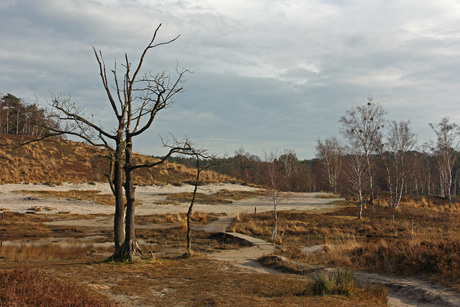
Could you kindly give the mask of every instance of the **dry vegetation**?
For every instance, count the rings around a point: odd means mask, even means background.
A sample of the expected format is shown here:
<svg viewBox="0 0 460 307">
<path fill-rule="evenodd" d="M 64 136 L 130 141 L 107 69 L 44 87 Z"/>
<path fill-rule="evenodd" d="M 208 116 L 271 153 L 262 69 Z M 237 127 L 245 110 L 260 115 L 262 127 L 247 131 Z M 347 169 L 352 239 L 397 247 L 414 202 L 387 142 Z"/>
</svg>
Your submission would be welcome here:
<svg viewBox="0 0 460 307">
<path fill-rule="evenodd" d="M 386 207 L 368 207 L 362 221 L 356 218 L 358 208 L 349 204 L 334 212 L 320 213 L 279 212 L 280 233 L 284 232 L 280 252 L 284 256 L 310 264 L 318 264 L 363 269 L 379 272 L 426 277 L 460 290 L 460 204 L 455 204 L 451 210 L 445 200 L 425 198 L 419 201 L 414 198 L 406 198 L 398 210 L 394 214 L 394 222 L 392 217 L 393 211 Z M 272 213 L 241 215 L 233 227 L 235 231 L 266 239 L 270 236 L 273 225 Z M 325 244 L 322 250 L 316 253 L 307 253 L 301 248 L 320 244 Z"/>
<path fill-rule="evenodd" d="M 83 227 L 51 226 L 43 223 L 53 221 L 66 220 L 93 219 L 97 217 L 106 217 L 111 219 L 112 216 L 97 214 L 86 215 L 82 214 L 48 214 L 44 215 L 38 214 L 24 214 L 6 211 L 0 215 L 0 240 L 8 240 L 24 238 L 29 238 L 33 239 L 55 237 L 81 237 L 99 235 L 106 236 L 108 241 L 111 241 L 112 233 L 105 230 L 100 230 L 88 229 Z M 138 216 L 135 222 L 140 225 L 163 224 L 178 225 L 185 226 L 186 217 L 184 212 L 179 214 L 169 214 L 161 215 L 157 214 Z M 191 216 L 192 223 L 197 224 L 205 224 L 217 220 L 219 215 L 217 214 L 195 211 Z M 2 248 L 0 243 L 0 249 Z"/>
<path fill-rule="evenodd" d="M 56 184 L 63 182 L 85 183 L 90 182 L 105 182 L 106 178 L 102 174 L 99 169 L 108 171 L 108 164 L 104 157 L 104 151 L 83 143 L 70 141 L 57 138 L 49 139 L 20 146 L 20 145 L 32 139 L 26 136 L 0 135 L 0 183 L 45 183 Z M 194 182 L 196 171 L 183 165 L 165 162 L 157 167 L 150 169 L 140 169 L 135 172 L 135 184 L 181 184 Z M 203 171 L 200 177 L 201 181 L 211 183 L 219 182 L 234 181 L 233 178 L 210 171 Z M 135 153 L 135 161 L 142 163 L 156 161 L 159 159 Z"/>
<path fill-rule="evenodd" d="M 336 295 L 321 297 L 308 294 L 308 284 L 306 279 L 293 275 L 250 274 L 235 270 L 203 256 L 197 256 L 190 258 L 175 257 L 171 258 L 163 258 L 129 264 L 105 263 L 102 257 L 94 256 L 70 260 L 60 260 L 53 263 L 37 261 L 29 263 L 30 270 L 38 266 L 42 272 L 54 275 L 65 283 L 74 281 L 77 275 L 79 285 L 95 290 L 118 302 L 122 306 L 281 306 L 385 306 L 385 302 L 375 298 L 362 291 L 351 297 Z M 13 268 L 4 271 L 1 276 L 11 274 Z"/>
<path fill-rule="evenodd" d="M 144 242 L 141 247 L 146 256 L 154 257 L 150 260 L 141 260 L 133 264 L 120 264 L 104 261 L 110 254 L 113 248 L 101 247 L 62 247 L 52 242 L 59 238 L 81 238 L 95 236 L 98 242 L 111 242 L 113 233 L 105 229 L 78 227 L 62 227 L 46 225 L 42 222 L 61 219 L 89 219 L 95 216 L 62 214 L 47 215 L 4 212 L 4 218 L 0 224 L 0 237 L 2 241 L 21 238 L 35 239 L 51 237 L 50 243 L 37 246 L 0 246 L 1 279 L 9 283 L 0 299 L 0 306 L 31 305 L 58 306 L 60 301 L 48 298 L 56 295 L 55 289 L 48 287 L 49 283 L 55 283 L 61 293 L 58 297 L 77 306 L 110 306 L 116 303 L 122 306 L 142 305 L 170 306 L 180 304 L 190 306 L 278 306 L 282 304 L 288 306 L 310 305 L 315 306 L 386 306 L 386 296 L 371 289 L 358 289 L 354 283 L 349 285 L 347 292 L 329 292 L 322 296 L 312 290 L 312 282 L 308 277 L 292 275 L 273 275 L 242 272 L 205 256 L 221 249 L 241 249 L 240 242 L 199 231 L 193 232 L 193 246 L 196 256 L 184 258 L 186 234 L 183 223 L 186 217 L 182 214 L 139 216 L 137 221 L 142 225 L 159 224 L 172 224 L 173 228 L 158 229 L 138 228 L 137 237 Z M 195 212 L 191 219 L 196 223 L 207 223 L 217 219 L 218 215 Z M 244 192 L 241 196 L 232 195 L 237 198 L 247 196 Z M 60 288 L 71 289 L 71 294 Z M 36 303 L 31 303 L 29 297 L 34 298 Z M 70 197 L 73 195 L 65 194 L 60 197 Z M 21 266 L 28 269 L 18 268 L 18 260 Z"/>
<path fill-rule="evenodd" d="M 239 242 L 200 231 L 194 231 L 193 245 L 196 255 L 188 259 L 181 256 L 185 253 L 185 232 L 182 226 L 165 229 L 154 229 L 138 228 L 137 237 L 146 243 L 140 246 L 146 254 L 154 257 L 149 260 L 140 260 L 133 264 L 123 264 L 104 261 L 112 250 L 101 247 L 81 248 L 60 248 L 52 244 L 40 246 L 20 247 L 0 246 L 0 279 L 9 283 L 0 299 L 0 306 L 13 306 L 17 302 L 21 305 L 38 306 L 44 301 L 42 305 L 57 306 L 53 300 L 46 301 L 51 296 L 56 296 L 55 289 L 49 288 L 49 283 L 56 283 L 58 290 L 62 292 L 57 297 L 76 303 L 71 306 L 109 306 L 115 301 L 121 306 L 145 305 L 170 306 L 179 304 L 189 306 L 278 306 L 282 304 L 288 306 L 310 305 L 315 306 L 367 306 L 370 302 L 374 306 L 385 306 L 387 299 L 368 290 L 363 290 L 353 287 L 352 295 L 333 294 L 325 297 L 319 297 L 311 291 L 309 279 L 303 276 L 258 274 L 239 271 L 231 267 L 210 259 L 206 255 L 221 249 L 231 249 L 240 248 Z M 2 240 L 8 239 L 4 235 L 15 233 L 19 236 L 35 239 L 39 237 L 76 237 L 97 236 L 99 242 L 109 242 L 112 235 L 110 231 L 75 227 L 60 227 L 44 225 L 40 222 L 66 217 L 61 215 L 48 216 L 19 214 L 7 212 L 1 224 L 3 230 L 1 234 Z M 140 218 L 140 224 L 161 223 L 179 223 L 185 218 L 181 215 L 154 215 Z M 212 221 L 217 216 L 196 212 L 193 218 L 198 224 Z M 18 260 L 27 268 L 26 271 L 18 267 Z M 61 285 L 66 289 L 71 289 L 72 294 L 60 289 Z M 30 303 L 28 297 L 36 298 L 36 303 Z M 101 295 L 95 296 L 94 291 Z"/>
<path fill-rule="evenodd" d="M 147 258 L 132 264 L 104 262 L 112 251 L 111 247 L 68 247 L 64 249 L 53 243 L 37 246 L 0 246 L 0 306 L 66 306 L 65 301 L 74 306 L 112 306 L 116 301 L 119 306 L 147 305 L 162 306 L 184 305 L 194 306 L 386 306 L 387 296 L 385 290 L 379 286 L 360 290 L 348 273 L 314 275 L 310 277 L 293 274 L 257 274 L 240 271 L 211 259 L 207 255 L 221 249 L 237 249 L 242 247 L 239 242 L 200 231 L 193 231 L 193 248 L 196 254 L 192 257 L 182 257 L 185 251 L 185 214 L 180 214 L 140 216 L 136 221 L 142 226 L 154 224 L 167 225 L 159 230 L 140 226 L 136 233 Z M 338 210 L 325 212 L 279 212 L 279 228 L 283 234 L 278 253 L 299 262 L 370 270 L 380 272 L 413 275 L 423 272 L 424 276 L 460 289 L 460 207 L 457 203 L 452 210 L 442 200 L 407 198 L 395 213 L 385 207 L 367 207 L 363 221 L 356 219 L 358 207 L 346 204 Z M 107 163 L 97 157 L 104 153 L 86 145 L 59 139 L 52 139 L 15 148 L 16 144 L 24 140 L 0 135 L 0 161 L 3 168 L 0 174 L 0 183 L 43 182 L 49 183 L 105 181 L 95 165 L 102 168 L 107 167 Z M 21 214 L 5 211 L 0 221 L 0 240 L 51 238 L 94 238 L 98 243 L 112 242 L 113 231 L 101 228 L 70 227 L 44 225 L 44 222 L 62 219 L 91 219 L 108 216 L 65 214 Z M 137 184 L 181 184 L 194 182 L 195 171 L 182 165 L 166 163 L 159 167 L 137 173 Z M 240 215 L 231 230 L 269 240 L 273 224 L 272 212 Z M 97 190 L 60 192 L 36 191 L 36 196 L 89 200 L 108 205 L 113 204 L 113 195 L 101 195 Z M 198 194 L 197 203 L 227 203 L 249 197 L 260 196 L 251 192 L 232 192 L 224 190 L 214 194 Z M 204 224 L 216 220 L 218 215 L 194 212 L 192 219 L 193 223 Z M 206 172 L 201 176 L 204 182 L 227 182 L 233 179 L 211 172 Z M 166 202 L 190 201 L 190 193 L 168 195 Z M 310 254 L 303 252 L 302 247 L 325 244 L 321 252 Z M 276 266 L 276 258 L 267 257 L 266 265 Z M 137 159 L 144 162 L 155 158 L 137 155 Z"/>
<path fill-rule="evenodd" d="M 96 190 L 71 190 L 67 191 L 49 190 L 19 190 L 15 193 L 21 193 L 25 195 L 34 195 L 38 197 L 44 197 L 61 199 L 62 198 L 72 200 L 85 200 L 94 202 L 103 205 L 115 205 L 115 199 L 113 194 L 100 194 L 100 191 Z M 197 193 L 195 201 L 196 203 L 205 204 L 230 204 L 235 200 L 239 200 L 266 195 L 267 191 L 262 189 L 253 191 L 231 191 L 224 189 L 213 193 L 208 194 L 202 193 Z M 163 201 L 158 201 L 155 203 L 159 205 L 166 204 L 171 204 L 188 203 L 192 199 L 193 193 L 189 192 L 184 192 L 180 193 L 162 194 L 167 198 Z M 136 200 L 136 205 L 142 204 Z M 36 208 L 37 211 L 41 211 L 41 208 Z"/>
<path fill-rule="evenodd" d="M 196 195 L 196 203 L 207 204 L 231 204 L 235 200 L 240 200 L 260 196 L 267 195 L 268 191 L 264 190 L 246 191 L 231 191 L 224 189 L 214 193 L 210 194 L 198 193 Z M 173 202 L 189 202 L 192 198 L 193 193 L 189 192 L 182 192 L 184 193 L 167 194 L 167 200 Z"/>
<path fill-rule="evenodd" d="M 0 276 L 0 304 L 2 306 L 47 306 L 51 307 L 78 306 L 92 306 L 96 307 L 103 306 L 115 306 L 115 304 L 109 301 L 107 298 L 78 286 L 73 283 L 64 281 L 37 270 L 19 267 L 13 270 L 3 272 Z"/>
<path fill-rule="evenodd" d="M 21 193 L 27 195 L 33 195 L 41 197 L 55 198 L 59 199 L 63 198 L 65 199 L 80 200 L 85 200 L 94 202 L 103 205 L 115 205 L 115 197 L 111 194 L 100 194 L 101 191 L 95 190 L 71 190 L 67 191 L 47 190 L 20 190 L 16 193 Z"/>
<path fill-rule="evenodd" d="M 27 215 L 13 212 L 5 211 L 7 212 L 2 212 L 0 226 L 0 237 L 2 240 L 7 240 L 20 238 L 27 237 L 40 237 L 53 236 L 53 231 L 48 227 L 41 222 L 51 221 L 51 216 L 45 217 L 41 215 Z"/>
</svg>

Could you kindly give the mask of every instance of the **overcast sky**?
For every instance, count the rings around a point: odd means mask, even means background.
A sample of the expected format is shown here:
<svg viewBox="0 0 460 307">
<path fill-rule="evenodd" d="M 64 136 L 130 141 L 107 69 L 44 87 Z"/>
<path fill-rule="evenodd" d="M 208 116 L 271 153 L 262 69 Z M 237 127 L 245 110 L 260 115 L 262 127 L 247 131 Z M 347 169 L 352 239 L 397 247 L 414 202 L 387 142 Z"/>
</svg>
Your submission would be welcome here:
<svg viewBox="0 0 460 307">
<path fill-rule="evenodd" d="M 165 154 L 158 137 L 171 133 L 180 138 L 185 135 L 214 153 L 232 155 L 240 147 L 263 158 L 264 152 L 292 150 L 302 159 L 315 157 L 316 140 L 339 135 L 339 119 L 347 109 L 365 104 L 369 95 L 388 111 L 387 120 L 410 120 L 419 144 L 435 137 L 427 124 L 439 122 L 445 115 L 459 124 L 460 118 L 460 2 L 443 0 L 384 0 L 380 1 L 338 0 L 192 0 L 188 1 L 172 0 L 0 0 L 0 94 L 11 93 L 29 103 L 39 102 L 44 108 L 51 92 L 71 95 L 74 102 L 103 122 L 113 116 L 100 81 L 98 67 L 92 48 L 102 51 L 109 69 L 123 62 L 125 51 L 133 64 L 137 63 L 140 54 L 149 42 L 156 27 L 162 22 L 159 39 L 168 40 L 180 34 L 180 38 L 174 43 L 150 51 L 144 68 L 151 72 L 172 71 L 177 64 L 194 72 L 186 76 L 185 91 L 176 97 L 173 107 L 160 113 L 152 129 L 135 143 L 135 151 L 156 155 Z"/>
</svg>

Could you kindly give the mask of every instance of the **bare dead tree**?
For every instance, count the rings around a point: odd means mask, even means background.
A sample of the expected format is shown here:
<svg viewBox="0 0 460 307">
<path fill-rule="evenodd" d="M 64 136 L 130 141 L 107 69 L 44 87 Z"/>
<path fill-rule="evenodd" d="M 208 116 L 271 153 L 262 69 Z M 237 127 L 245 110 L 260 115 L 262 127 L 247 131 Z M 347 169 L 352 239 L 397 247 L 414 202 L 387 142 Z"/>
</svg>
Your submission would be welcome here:
<svg viewBox="0 0 460 307">
<path fill-rule="evenodd" d="M 137 64 L 133 66 L 129 60 L 128 55 L 124 54 L 123 75 L 119 74 L 116 63 L 109 76 L 102 53 L 93 47 L 94 54 L 98 63 L 101 80 L 116 121 L 116 126 L 110 130 L 105 128 L 92 117 L 86 116 L 81 108 L 70 101 L 70 97 L 65 97 L 61 95 L 52 95 L 52 106 L 55 111 L 54 117 L 61 123 L 65 123 L 61 128 L 51 130 L 56 134 L 68 134 L 77 136 L 92 145 L 107 149 L 111 167 L 108 176 L 111 187 L 116 200 L 114 223 L 114 233 L 115 251 L 111 259 L 123 261 L 132 260 L 137 254 L 141 253 L 137 245 L 134 226 L 135 216 L 135 191 L 133 179 L 133 171 L 142 168 L 150 168 L 161 164 L 174 153 L 188 150 L 187 139 L 182 142 L 175 140 L 174 146 L 169 146 L 169 152 L 161 159 L 155 162 L 138 164 L 133 161 L 133 145 L 136 138 L 148 130 L 152 125 L 158 113 L 172 105 L 174 96 L 183 91 L 182 85 L 184 76 L 189 70 L 175 68 L 175 74 L 171 75 L 164 71 L 156 74 L 148 73 L 141 75 L 141 69 L 148 52 L 155 48 L 174 42 L 179 36 L 167 41 L 157 42 L 157 37 L 161 24 L 156 29 L 151 40 L 143 51 Z"/>
<path fill-rule="evenodd" d="M 125 181 L 124 186 L 126 202 L 125 237 L 124 243 L 114 255 L 115 259 L 123 260 L 127 259 L 132 260 L 136 254 L 137 246 L 134 223 L 135 213 L 135 193 L 133 179 L 133 171 L 142 168 L 149 168 L 159 165 L 174 153 L 185 149 L 186 145 L 172 147 L 162 160 L 154 163 L 138 164 L 133 163 L 133 143 L 134 139 L 149 129 L 158 113 L 172 105 L 174 96 L 183 91 L 182 84 L 184 75 L 189 71 L 185 69 L 181 70 L 177 69 L 175 78 L 165 72 L 161 72 L 157 74 L 147 73 L 143 77 L 139 76 L 145 57 L 149 50 L 175 41 L 179 36 L 165 42 L 156 43 L 157 34 L 162 24 L 159 24 L 150 42 L 143 52 L 137 65 L 131 75 L 131 64 L 126 53 L 124 67 L 125 71 L 122 84 L 120 84 L 115 70 L 113 71 L 117 97 L 120 105 L 118 109 L 108 86 L 104 63 L 101 52 L 98 56 L 96 50 L 94 49 L 100 67 L 102 80 L 113 109 L 122 125 L 122 131 L 118 133 L 124 136 L 123 148 L 124 152 L 124 169 Z"/>
<path fill-rule="evenodd" d="M 191 146 L 187 148 L 187 150 L 181 152 L 187 155 L 191 156 L 195 159 L 196 174 L 193 193 L 191 201 L 187 211 L 186 217 L 187 223 L 187 240 L 186 255 L 191 255 L 192 251 L 191 218 L 193 210 L 200 181 L 201 172 L 214 166 L 217 162 L 216 157 L 212 155 L 208 155 L 207 151 L 203 149 L 197 149 L 197 146 L 189 144 Z"/>
</svg>

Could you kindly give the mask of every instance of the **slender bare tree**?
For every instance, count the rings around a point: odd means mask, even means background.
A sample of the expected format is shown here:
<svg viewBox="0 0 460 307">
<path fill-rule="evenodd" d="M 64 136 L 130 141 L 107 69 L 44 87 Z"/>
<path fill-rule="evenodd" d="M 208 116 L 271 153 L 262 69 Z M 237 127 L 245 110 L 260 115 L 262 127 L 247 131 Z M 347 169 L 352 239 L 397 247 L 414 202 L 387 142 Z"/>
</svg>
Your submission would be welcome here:
<svg viewBox="0 0 460 307">
<path fill-rule="evenodd" d="M 342 161 L 344 153 L 344 148 L 336 137 L 331 137 L 326 139 L 325 139 L 324 143 L 320 140 L 317 141 L 316 154 L 317 158 L 320 160 L 323 167 L 327 176 L 329 186 L 331 190 L 336 194 L 340 175 L 342 167 Z"/>
<path fill-rule="evenodd" d="M 306 180 L 307 172 L 306 168 L 299 160 L 294 150 L 285 149 L 278 159 L 284 168 L 285 180 L 285 189 L 288 191 L 304 191 L 307 184 Z"/>
<path fill-rule="evenodd" d="M 195 159 L 196 174 L 194 188 L 191 201 L 186 215 L 187 219 L 187 249 L 186 254 L 191 256 L 192 252 L 192 247 L 191 224 L 191 218 L 193 209 L 196 199 L 198 188 L 200 182 L 200 178 L 201 172 L 215 165 L 216 161 L 217 161 L 215 156 L 208 155 L 206 150 L 202 149 L 196 149 L 196 146 L 193 147 L 191 146 L 186 154 L 191 156 Z"/>
<path fill-rule="evenodd" d="M 250 169 L 251 165 L 251 155 L 249 152 L 245 152 L 244 148 L 240 147 L 239 149 L 235 151 L 235 155 L 234 158 L 237 164 L 237 168 L 238 170 L 237 176 L 239 176 L 243 183 L 246 183 L 251 180 L 248 170 Z"/>
<path fill-rule="evenodd" d="M 436 133 L 437 139 L 436 143 L 433 143 L 431 147 L 434 154 L 437 158 L 440 177 L 440 184 L 441 196 L 448 198 L 450 207 L 452 208 L 452 198 L 451 194 L 452 190 L 453 176 L 452 172 L 456 161 L 458 157 L 458 152 L 460 140 L 460 127 L 455 123 L 450 123 L 448 117 L 445 117 L 437 124 L 430 123 L 429 125 L 433 130 Z"/>
<path fill-rule="evenodd" d="M 266 170 L 268 182 L 268 186 L 273 204 L 274 226 L 271 237 L 271 241 L 275 241 L 278 235 L 278 216 L 277 207 L 280 202 L 280 194 L 285 186 L 286 182 L 286 178 L 285 174 L 284 167 L 280 161 L 277 153 L 270 152 L 269 154 L 265 154 L 265 160 Z"/>
<path fill-rule="evenodd" d="M 407 163 L 409 153 L 414 147 L 416 143 L 416 136 L 411 130 L 410 125 L 410 121 L 402 121 L 398 123 L 394 120 L 390 125 L 388 129 L 386 152 L 383 155 L 387 173 L 387 182 L 390 194 L 389 201 L 389 206 L 395 209 L 399 206 L 408 175 L 411 169 Z"/>
<path fill-rule="evenodd" d="M 359 148 L 355 147 L 349 147 L 347 157 L 347 174 L 350 185 L 351 191 L 354 194 L 358 197 L 359 205 L 359 209 L 358 218 L 362 220 L 363 210 L 363 196 L 364 186 L 366 183 L 366 178 L 368 178 L 368 172 L 369 170 L 367 162 L 367 157 Z"/>
<path fill-rule="evenodd" d="M 352 146 L 359 147 L 364 155 L 365 156 L 368 169 L 367 174 L 369 178 L 368 183 L 369 181 L 370 194 L 369 203 L 372 203 L 374 198 L 374 175 L 372 155 L 381 147 L 382 141 L 382 134 L 381 129 L 384 127 L 386 111 L 378 104 L 372 103 L 373 99 L 369 96 L 367 104 L 350 109 L 346 111 L 346 115 L 342 116 L 339 121 L 342 125 L 341 132 L 350 143 L 349 145 Z"/>
</svg>

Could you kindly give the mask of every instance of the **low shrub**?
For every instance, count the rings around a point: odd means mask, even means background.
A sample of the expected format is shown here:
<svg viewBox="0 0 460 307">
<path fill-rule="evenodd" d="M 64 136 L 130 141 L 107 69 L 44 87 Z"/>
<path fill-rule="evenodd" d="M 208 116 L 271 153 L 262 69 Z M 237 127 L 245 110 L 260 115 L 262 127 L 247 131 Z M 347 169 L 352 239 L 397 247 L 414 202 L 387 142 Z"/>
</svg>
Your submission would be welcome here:
<svg viewBox="0 0 460 307">
<path fill-rule="evenodd" d="M 352 252 L 353 263 L 361 263 L 364 267 L 388 270 L 401 273 L 414 274 L 421 272 L 431 275 L 441 276 L 450 280 L 460 281 L 460 241 L 443 241 L 435 243 L 434 242 L 424 241 L 418 244 L 414 245 L 407 241 L 400 240 L 391 245 L 386 246 L 374 244 L 374 245 L 369 244 L 356 249 Z"/>
<path fill-rule="evenodd" d="M 10 271 L 4 271 L 0 273 L 0 302 L 0 306 L 47 306 L 51 307 L 72 306 L 116 306 L 106 299 L 97 296 L 88 292 L 82 288 L 70 283 L 47 275 L 39 271 L 20 267 Z"/>
</svg>

